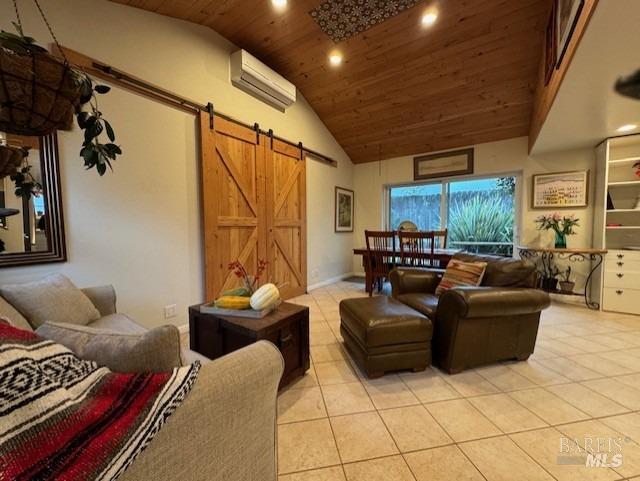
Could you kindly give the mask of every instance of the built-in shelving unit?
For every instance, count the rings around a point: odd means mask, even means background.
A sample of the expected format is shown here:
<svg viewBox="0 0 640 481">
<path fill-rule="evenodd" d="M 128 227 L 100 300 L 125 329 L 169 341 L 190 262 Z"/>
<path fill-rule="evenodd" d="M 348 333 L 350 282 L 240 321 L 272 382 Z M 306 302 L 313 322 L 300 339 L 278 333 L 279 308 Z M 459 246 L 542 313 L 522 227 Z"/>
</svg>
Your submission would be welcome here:
<svg viewBox="0 0 640 481">
<path fill-rule="evenodd" d="M 640 177 L 633 166 L 640 161 L 640 134 L 608 139 L 597 147 L 596 197 L 595 202 L 593 244 L 594 248 L 607 249 L 603 267 L 595 276 L 592 286 L 592 298 L 600 300 L 600 304 L 604 310 L 640 314 L 640 305 L 637 301 L 640 297 L 640 252 L 630 248 L 640 246 L 640 208 L 636 208 L 640 203 Z"/>
</svg>

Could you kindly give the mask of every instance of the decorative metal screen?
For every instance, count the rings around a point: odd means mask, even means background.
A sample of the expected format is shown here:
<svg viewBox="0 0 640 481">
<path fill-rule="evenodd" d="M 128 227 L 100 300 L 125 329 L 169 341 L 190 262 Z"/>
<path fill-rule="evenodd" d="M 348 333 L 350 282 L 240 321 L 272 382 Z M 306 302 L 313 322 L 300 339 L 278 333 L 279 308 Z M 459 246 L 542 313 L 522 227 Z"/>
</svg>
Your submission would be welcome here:
<svg viewBox="0 0 640 481">
<path fill-rule="evenodd" d="M 340 42 L 369 29 L 375 25 L 383 22 L 418 4 L 420 0 L 327 0 L 310 12 L 310 14 L 322 30 L 336 43 Z"/>
</svg>

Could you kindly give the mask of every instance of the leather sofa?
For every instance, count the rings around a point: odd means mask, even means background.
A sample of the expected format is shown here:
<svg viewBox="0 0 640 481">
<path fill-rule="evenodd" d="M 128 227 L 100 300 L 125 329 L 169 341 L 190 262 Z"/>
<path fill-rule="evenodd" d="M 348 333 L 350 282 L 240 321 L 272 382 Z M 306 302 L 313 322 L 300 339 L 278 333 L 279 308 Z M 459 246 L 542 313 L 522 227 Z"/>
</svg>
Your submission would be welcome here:
<svg viewBox="0 0 640 481">
<path fill-rule="evenodd" d="M 438 297 L 435 292 L 443 273 L 439 271 L 411 268 L 395 268 L 390 274 L 393 298 L 429 317 L 433 324 L 432 352 L 434 364 L 451 374 L 460 372 L 465 369 L 489 363 L 512 359 L 526 360 L 534 351 L 541 311 L 550 305 L 549 294 L 535 288 L 537 276 L 535 266 L 527 261 L 493 256 L 458 253 L 453 259 L 470 262 L 477 261 L 487 262 L 487 267 L 481 285 L 477 287 L 462 287 L 450 289 Z"/>
</svg>

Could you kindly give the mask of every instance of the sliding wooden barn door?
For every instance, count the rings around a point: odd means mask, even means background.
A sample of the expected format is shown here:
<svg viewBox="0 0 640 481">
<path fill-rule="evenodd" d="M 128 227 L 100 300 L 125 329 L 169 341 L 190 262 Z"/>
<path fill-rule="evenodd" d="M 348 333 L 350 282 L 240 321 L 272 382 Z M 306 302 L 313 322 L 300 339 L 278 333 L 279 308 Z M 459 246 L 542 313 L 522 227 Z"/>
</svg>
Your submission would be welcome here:
<svg viewBox="0 0 640 481">
<path fill-rule="evenodd" d="M 267 137 L 264 143 L 269 142 L 266 157 L 266 199 L 267 237 L 270 271 L 272 279 L 283 286 L 281 291 L 284 298 L 294 297 L 305 293 L 307 285 L 306 252 L 306 166 L 304 157 L 300 149 L 276 140 L 271 143 Z"/>
<path fill-rule="evenodd" d="M 238 260 L 254 273 L 259 259 L 266 259 L 266 228 L 264 192 L 265 186 L 264 172 L 265 162 L 264 145 L 260 144 L 254 131 L 217 117 L 214 123 L 214 129 L 210 129 L 210 120 L 208 114 L 200 114 L 201 134 L 203 222 L 204 238 L 205 287 L 207 300 L 213 300 L 225 289 L 237 287 L 239 281 L 227 267 L 230 262 Z"/>
<path fill-rule="evenodd" d="M 281 291 L 282 297 L 286 299 L 306 292 L 306 183 L 305 162 L 299 149 L 263 135 L 257 135 L 255 131 L 216 116 L 212 130 L 208 114 L 202 112 L 200 116 L 205 277 L 205 290 L 208 301 L 217 298 L 221 291 L 238 286 L 238 280 L 228 269 L 228 263 L 238 260 L 253 274 L 260 258 L 270 262 L 264 278 L 283 285 Z"/>
</svg>

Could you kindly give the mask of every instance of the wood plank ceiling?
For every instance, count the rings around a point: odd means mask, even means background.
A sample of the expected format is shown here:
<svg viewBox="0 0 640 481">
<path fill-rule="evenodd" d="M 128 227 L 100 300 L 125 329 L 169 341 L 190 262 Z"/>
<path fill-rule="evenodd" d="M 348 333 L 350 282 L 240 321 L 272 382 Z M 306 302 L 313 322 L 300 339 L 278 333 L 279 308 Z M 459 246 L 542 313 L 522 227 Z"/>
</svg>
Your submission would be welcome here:
<svg viewBox="0 0 640 481">
<path fill-rule="evenodd" d="M 528 135 L 546 19 L 550 4 L 549 0 L 438 0 L 439 19 L 431 28 L 423 28 L 420 21 L 425 8 L 434 6 L 434 1 L 425 1 L 337 45 L 321 30 L 309 13 L 323 0 L 290 0 L 285 12 L 277 12 L 268 0 L 111 0 L 116 2 L 205 25 L 256 56 L 295 84 L 354 162 L 360 163 Z M 344 54 L 344 64 L 337 68 L 330 67 L 326 57 L 335 48 Z"/>
</svg>

